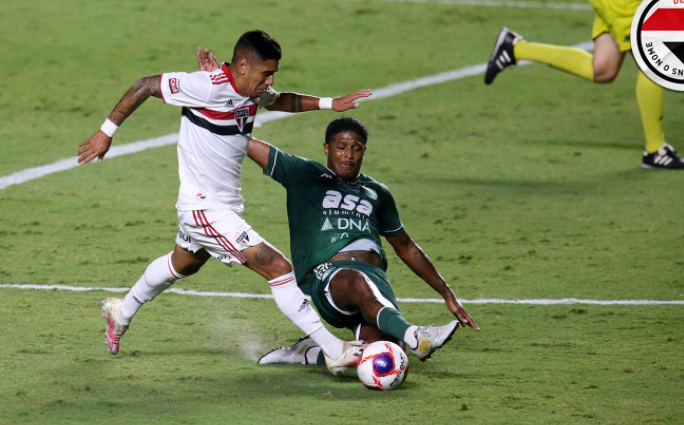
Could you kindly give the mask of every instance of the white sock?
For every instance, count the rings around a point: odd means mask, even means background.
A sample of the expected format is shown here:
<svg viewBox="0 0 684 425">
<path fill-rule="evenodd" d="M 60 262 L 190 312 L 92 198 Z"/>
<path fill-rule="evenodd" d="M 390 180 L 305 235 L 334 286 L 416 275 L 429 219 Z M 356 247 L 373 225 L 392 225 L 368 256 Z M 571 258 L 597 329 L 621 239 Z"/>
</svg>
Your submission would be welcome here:
<svg viewBox="0 0 684 425">
<path fill-rule="evenodd" d="M 411 325 L 406 331 L 404 335 L 403 341 L 411 348 L 415 349 L 418 345 L 418 341 L 415 335 L 415 331 L 419 328 L 415 325 Z"/>
<path fill-rule="evenodd" d="M 137 282 L 126 295 L 123 302 L 120 313 L 123 320 L 129 322 L 143 305 L 153 299 L 160 293 L 169 287 L 177 280 L 187 277 L 176 272 L 171 263 L 171 253 L 170 253 L 155 260 L 150 264 Z"/>
<path fill-rule="evenodd" d="M 318 315 L 312 307 L 297 284 L 293 271 L 268 282 L 277 305 L 284 314 L 319 346 L 327 356 L 334 359 L 338 357 L 342 354 L 344 346 L 343 342 L 330 333 L 322 324 Z"/>
</svg>

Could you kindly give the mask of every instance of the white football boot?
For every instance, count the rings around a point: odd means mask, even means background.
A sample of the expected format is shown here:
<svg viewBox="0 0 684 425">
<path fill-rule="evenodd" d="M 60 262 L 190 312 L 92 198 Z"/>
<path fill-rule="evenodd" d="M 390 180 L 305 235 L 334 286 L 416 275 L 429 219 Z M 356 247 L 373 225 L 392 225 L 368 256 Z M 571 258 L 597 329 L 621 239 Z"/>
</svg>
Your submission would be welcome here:
<svg viewBox="0 0 684 425">
<path fill-rule="evenodd" d="M 422 362 L 426 362 L 432 355 L 435 351 L 441 348 L 451 339 L 453 335 L 460 326 L 460 323 L 457 319 L 448 324 L 443 326 L 424 326 L 418 327 L 414 334 L 418 342 L 416 347 L 411 349 L 412 353 Z"/>
<path fill-rule="evenodd" d="M 344 342 L 344 348 L 342 354 L 335 359 L 330 359 L 326 354 L 325 358 L 325 362 L 328 369 L 333 375 L 337 375 L 343 372 L 349 367 L 357 365 L 360 359 L 362 353 L 368 343 L 361 341 L 351 341 L 349 342 Z"/>
<path fill-rule="evenodd" d="M 120 312 L 123 301 L 122 299 L 108 298 L 102 301 L 102 307 L 103 315 L 106 319 L 107 324 L 106 335 L 106 343 L 108 347 L 108 351 L 114 355 L 118 353 L 119 349 L 120 339 L 128 329 L 129 323 L 124 322 L 121 317 Z"/>
<path fill-rule="evenodd" d="M 306 360 L 306 354 L 309 349 L 319 346 L 309 337 L 307 336 L 299 339 L 299 341 L 293 345 L 288 347 L 282 347 L 274 349 L 264 355 L 256 362 L 260 364 L 308 364 Z"/>
</svg>

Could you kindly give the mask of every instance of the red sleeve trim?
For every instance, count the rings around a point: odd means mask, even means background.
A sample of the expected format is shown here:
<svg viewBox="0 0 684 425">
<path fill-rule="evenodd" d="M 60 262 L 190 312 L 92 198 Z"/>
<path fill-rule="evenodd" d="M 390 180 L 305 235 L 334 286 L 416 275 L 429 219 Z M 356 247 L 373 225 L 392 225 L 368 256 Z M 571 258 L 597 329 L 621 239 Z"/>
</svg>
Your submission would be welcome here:
<svg viewBox="0 0 684 425">
<path fill-rule="evenodd" d="M 241 96 L 246 97 L 246 96 L 239 92 L 239 91 L 235 83 L 231 73 L 230 70 L 229 65 L 225 63 L 222 64 L 222 69 L 225 74 L 228 78 L 229 81 L 235 92 L 239 94 Z"/>
<path fill-rule="evenodd" d="M 165 98 L 164 97 L 164 92 L 162 84 L 164 74 L 160 74 L 160 79 L 159 84 L 161 97 L 163 101 L 165 104 L 167 103 Z"/>
</svg>

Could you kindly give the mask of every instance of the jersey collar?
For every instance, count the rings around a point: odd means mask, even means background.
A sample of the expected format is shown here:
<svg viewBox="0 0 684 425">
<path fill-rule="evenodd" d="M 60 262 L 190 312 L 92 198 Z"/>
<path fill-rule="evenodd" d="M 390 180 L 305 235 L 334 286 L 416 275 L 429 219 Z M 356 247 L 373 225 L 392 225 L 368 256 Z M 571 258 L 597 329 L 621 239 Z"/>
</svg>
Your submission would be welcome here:
<svg viewBox="0 0 684 425">
<path fill-rule="evenodd" d="M 222 65 L 222 70 L 226 75 L 228 77 L 229 81 L 235 92 L 241 96 L 246 97 L 240 93 L 237 87 L 230 71 L 229 64 L 228 64 L 224 62 Z"/>
</svg>

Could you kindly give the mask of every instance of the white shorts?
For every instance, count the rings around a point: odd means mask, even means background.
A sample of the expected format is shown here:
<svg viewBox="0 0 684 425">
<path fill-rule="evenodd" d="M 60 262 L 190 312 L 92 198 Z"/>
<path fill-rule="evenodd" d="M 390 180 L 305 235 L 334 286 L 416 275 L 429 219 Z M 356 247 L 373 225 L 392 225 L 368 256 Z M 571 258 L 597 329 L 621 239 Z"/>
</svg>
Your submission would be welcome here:
<svg viewBox="0 0 684 425">
<path fill-rule="evenodd" d="M 194 253 L 203 248 L 221 262 L 232 267 L 233 264 L 244 264 L 246 261 L 240 251 L 263 242 L 263 238 L 235 211 L 228 209 L 178 211 L 179 229 L 175 242 L 179 246 Z"/>
</svg>

